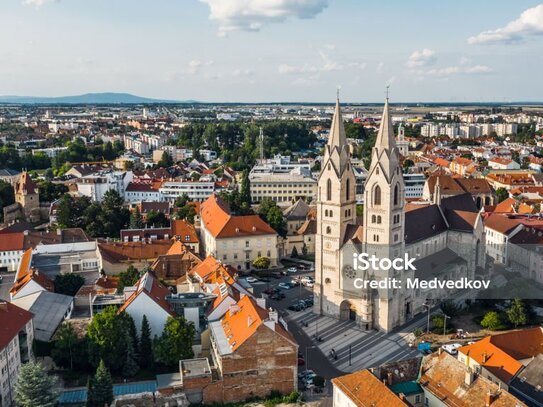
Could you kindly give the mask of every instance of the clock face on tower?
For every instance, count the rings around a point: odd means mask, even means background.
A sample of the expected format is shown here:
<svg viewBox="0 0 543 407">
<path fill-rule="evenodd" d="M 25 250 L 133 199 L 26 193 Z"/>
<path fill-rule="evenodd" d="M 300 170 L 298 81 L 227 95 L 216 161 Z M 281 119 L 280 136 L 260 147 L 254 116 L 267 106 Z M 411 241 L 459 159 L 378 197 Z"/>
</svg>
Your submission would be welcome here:
<svg viewBox="0 0 543 407">
<path fill-rule="evenodd" d="M 343 269 L 343 273 L 346 278 L 353 279 L 356 277 L 356 273 L 352 266 L 348 265 L 345 265 Z"/>
</svg>

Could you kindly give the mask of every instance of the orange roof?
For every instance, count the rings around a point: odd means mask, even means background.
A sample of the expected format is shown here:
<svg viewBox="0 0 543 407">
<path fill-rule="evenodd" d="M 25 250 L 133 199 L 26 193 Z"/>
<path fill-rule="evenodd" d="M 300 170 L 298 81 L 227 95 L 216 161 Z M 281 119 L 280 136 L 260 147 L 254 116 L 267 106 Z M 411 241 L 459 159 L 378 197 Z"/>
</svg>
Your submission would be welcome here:
<svg viewBox="0 0 543 407">
<path fill-rule="evenodd" d="M 131 260 L 154 259 L 167 253 L 172 244 L 169 240 L 158 240 L 151 243 L 139 242 L 108 243 L 104 242 L 98 242 L 99 250 L 103 258 L 112 263 Z"/>
<path fill-rule="evenodd" d="M 52 280 L 44 274 L 33 268 L 30 269 L 30 270 L 22 275 L 22 277 L 19 277 L 11 288 L 9 293 L 13 296 L 17 294 L 30 280 L 34 281 L 46 290 L 54 293 L 54 284 Z"/>
<path fill-rule="evenodd" d="M 179 236 L 183 242 L 194 243 L 198 243 L 199 239 L 194 226 L 184 219 L 178 220 L 173 220 L 171 227 L 173 236 Z"/>
<path fill-rule="evenodd" d="M 30 174 L 25 171 L 23 172 L 22 172 L 21 176 L 17 184 L 17 193 L 20 194 L 33 194 L 37 192 L 37 186 L 33 181 L 30 175 Z"/>
<path fill-rule="evenodd" d="M 221 321 L 222 326 L 229 341 L 230 346 L 233 352 L 240 347 L 246 340 L 250 338 L 263 323 L 270 318 L 268 311 L 258 306 L 254 300 L 245 294 L 238 302 L 236 310 L 227 312 Z M 280 323 L 275 323 L 275 332 L 279 333 L 291 341 L 296 343 L 290 334 L 284 329 Z"/>
<path fill-rule="evenodd" d="M 446 160 L 441 158 L 437 158 L 432 162 L 437 165 L 442 167 L 446 167 L 448 168 L 450 164 L 449 161 Z"/>
<path fill-rule="evenodd" d="M 462 157 L 457 157 L 452 161 L 455 163 L 464 166 L 468 166 L 473 164 L 473 161 Z"/>
<path fill-rule="evenodd" d="M 118 313 L 125 311 L 129 306 L 140 294 L 144 293 L 167 312 L 174 317 L 176 315 L 172 310 L 170 304 L 166 301 L 165 297 L 170 294 L 169 289 L 161 284 L 155 276 L 151 272 L 147 272 L 141 277 L 135 285 L 136 289 L 128 298 L 119 309 Z"/>
<path fill-rule="evenodd" d="M 517 202 L 515 199 L 511 198 L 507 198 L 496 206 L 494 210 L 494 212 L 499 213 L 514 213 L 515 209 L 514 208 Z"/>
<path fill-rule="evenodd" d="M 257 215 L 253 215 L 237 216 L 231 215 L 227 206 L 216 194 L 212 194 L 201 206 L 201 220 L 206 229 L 216 238 L 238 237 L 254 235 L 271 234 L 277 234 L 274 230 Z"/>
<path fill-rule="evenodd" d="M 379 379 L 366 369 L 360 371 L 342 376 L 332 379 L 332 383 L 338 388 L 358 407 L 384 407 L 409 406 L 409 404 L 403 401 Z"/>
<path fill-rule="evenodd" d="M 211 255 L 209 255 L 200 263 L 193 268 L 190 272 L 191 274 L 195 274 L 199 276 L 202 281 L 206 281 L 209 276 L 214 272 L 221 269 L 224 269 L 224 266 L 216 259 Z"/>
<path fill-rule="evenodd" d="M 32 318 L 33 314 L 11 303 L 2 301 L 0 304 L 0 350 L 3 350 L 18 334 Z"/>
<path fill-rule="evenodd" d="M 535 328 L 513 331 L 502 334 L 486 337 L 472 344 L 459 348 L 459 352 L 469 356 L 479 364 L 483 366 L 501 380 L 507 383 L 523 366 L 518 360 L 530 358 L 538 354 L 543 353 L 543 328 L 539 327 Z"/>
<path fill-rule="evenodd" d="M 29 273 L 32 257 L 32 253 L 33 253 L 32 249 L 27 249 L 23 254 L 20 261 L 17 271 L 16 276 L 16 280 L 20 280 L 20 279 L 24 278 L 25 275 Z"/>
<path fill-rule="evenodd" d="M 24 232 L 19 232 L 17 233 L 12 233 L 4 234 L 0 240 L 0 252 L 7 251 L 19 251 L 23 250 L 24 246 Z"/>
</svg>

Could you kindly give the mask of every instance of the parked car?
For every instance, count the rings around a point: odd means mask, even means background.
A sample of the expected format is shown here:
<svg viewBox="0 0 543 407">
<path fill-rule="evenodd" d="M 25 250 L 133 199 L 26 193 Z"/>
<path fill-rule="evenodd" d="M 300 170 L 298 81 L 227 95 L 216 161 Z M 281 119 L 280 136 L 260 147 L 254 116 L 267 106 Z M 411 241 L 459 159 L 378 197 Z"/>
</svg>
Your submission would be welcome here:
<svg viewBox="0 0 543 407">
<path fill-rule="evenodd" d="M 304 284 L 308 283 L 309 282 L 314 282 L 314 278 L 310 276 L 305 276 L 301 278 L 301 282 Z"/>
<path fill-rule="evenodd" d="M 308 309 L 308 307 L 312 307 L 314 304 L 314 299 L 312 297 L 308 297 L 310 298 L 307 298 L 303 300 L 302 300 L 306 306 Z"/>
<path fill-rule="evenodd" d="M 278 284 L 278 288 L 285 290 L 287 290 L 291 288 L 292 288 L 290 284 L 288 283 L 282 282 Z"/>
<path fill-rule="evenodd" d="M 250 283 L 255 283 L 259 281 L 260 280 L 254 277 L 250 276 L 246 278 L 246 281 Z"/>
<path fill-rule="evenodd" d="M 295 273 L 299 270 L 295 267 L 291 267 L 286 270 L 290 273 Z"/>
<path fill-rule="evenodd" d="M 302 380 L 306 377 L 315 377 L 316 375 L 316 374 L 313 370 L 307 369 L 298 373 L 298 377 L 301 381 Z"/>
<path fill-rule="evenodd" d="M 274 288 L 270 287 L 267 287 L 264 291 L 263 289 L 263 293 L 270 295 L 274 294 L 274 293 L 278 292 L 278 290 Z"/>
<path fill-rule="evenodd" d="M 290 285 L 294 286 L 298 286 L 300 285 L 300 281 L 297 279 L 293 279 L 290 281 Z"/>
<path fill-rule="evenodd" d="M 442 345 L 442 347 L 441 348 L 447 352 L 452 355 L 456 355 L 458 352 L 458 347 L 459 349 L 462 345 L 458 343 L 454 343 L 452 344 L 448 344 Z"/>
<path fill-rule="evenodd" d="M 299 356 L 297 362 L 298 366 L 302 366 L 305 365 L 305 361 L 304 358 L 300 357 Z"/>
<path fill-rule="evenodd" d="M 301 308 L 300 304 L 297 303 L 295 304 L 290 305 L 287 309 L 293 311 L 300 311 L 302 310 L 302 306 Z"/>
</svg>

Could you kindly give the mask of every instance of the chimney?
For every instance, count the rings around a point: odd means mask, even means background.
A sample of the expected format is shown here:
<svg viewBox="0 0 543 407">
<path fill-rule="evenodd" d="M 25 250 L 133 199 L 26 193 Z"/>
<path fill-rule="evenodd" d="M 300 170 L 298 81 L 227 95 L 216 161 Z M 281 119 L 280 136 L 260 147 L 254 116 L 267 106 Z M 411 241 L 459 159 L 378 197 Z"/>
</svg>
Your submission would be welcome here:
<svg viewBox="0 0 543 407">
<path fill-rule="evenodd" d="M 256 302 L 258 306 L 264 309 L 266 309 L 266 299 L 264 298 L 256 298 Z"/>
<path fill-rule="evenodd" d="M 269 310 L 269 319 L 277 323 L 279 320 L 279 316 L 277 310 L 273 310 L 271 307 Z"/>
<path fill-rule="evenodd" d="M 399 395 L 398 395 L 400 399 L 401 400 L 405 402 L 407 401 L 406 397 L 404 393 L 399 393 Z"/>
<path fill-rule="evenodd" d="M 247 319 L 247 326 L 250 327 L 252 325 L 253 321 L 252 317 L 249 315 Z"/>
<path fill-rule="evenodd" d="M 482 356 L 483 358 L 483 364 L 487 362 L 488 358 L 488 356 L 486 352 L 484 352 Z"/>
<path fill-rule="evenodd" d="M 393 376 L 391 372 L 388 372 L 387 375 L 387 382 L 388 386 L 392 386 L 393 378 Z"/>
<path fill-rule="evenodd" d="M 464 382 L 466 386 L 471 386 L 472 382 L 473 383 L 475 376 L 474 372 L 473 371 L 470 367 L 467 367 L 465 371 L 465 380 Z"/>
<path fill-rule="evenodd" d="M 495 401 L 496 397 L 497 396 L 490 391 L 485 394 L 485 407 L 489 407 Z"/>
</svg>

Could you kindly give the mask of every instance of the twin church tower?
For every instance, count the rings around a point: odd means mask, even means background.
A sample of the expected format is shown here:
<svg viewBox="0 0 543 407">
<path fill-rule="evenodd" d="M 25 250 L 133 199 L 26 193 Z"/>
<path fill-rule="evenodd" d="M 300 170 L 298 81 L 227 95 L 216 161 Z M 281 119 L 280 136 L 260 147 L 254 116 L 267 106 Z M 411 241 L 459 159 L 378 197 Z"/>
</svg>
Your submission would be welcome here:
<svg viewBox="0 0 543 407">
<path fill-rule="evenodd" d="M 343 320 L 355 320 L 361 328 L 387 331 L 406 322 L 411 310 L 405 308 L 409 301 L 409 296 L 401 290 L 377 290 L 354 288 L 355 279 L 376 280 L 393 276 L 372 270 L 362 271 L 353 269 L 353 256 L 359 253 L 376 254 L 379 258 L 403 256 L 405 213 L 404 183 L 400 163 L 400 154 L 396 143 L 387 97 L 378 134 L 372 153 L 371 165 L 365 186 L 363 222 L 357 221 L 356 206 L 356 181 L 350 158 L 350 148 L 347 142 L 339 100 L 337 100 L 328 142 L 325 148 L 318 185 L 316 251 L 316 283 L 314 288 L 315 302 L 314 310 L 317 314 L 330 316 Z"/>
</svg>

